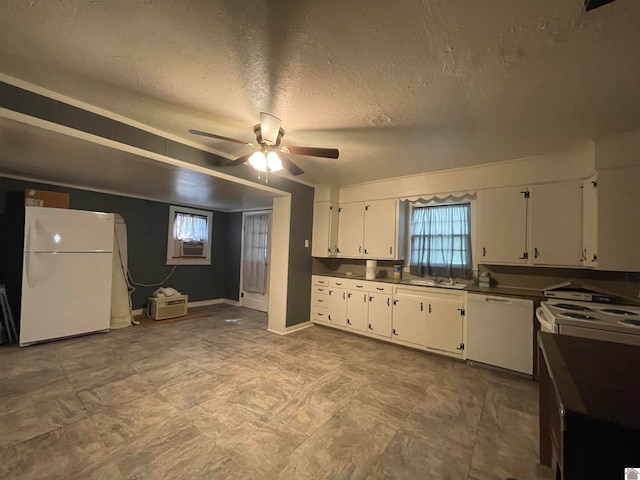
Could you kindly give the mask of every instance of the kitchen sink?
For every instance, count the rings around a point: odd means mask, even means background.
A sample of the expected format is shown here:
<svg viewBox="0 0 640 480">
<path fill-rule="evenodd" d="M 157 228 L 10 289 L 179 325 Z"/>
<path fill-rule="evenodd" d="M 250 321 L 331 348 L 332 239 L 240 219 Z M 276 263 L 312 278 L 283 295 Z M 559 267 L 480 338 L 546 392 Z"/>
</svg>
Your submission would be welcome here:
<svg viewBox="0 0 640 480">
<path fill-rule="evenodd" d="M 401 283 L 411 285 L 431 287 L 441 288 L 456 289 L 463 289 L 468 285 L 463 283 L 455 283 L 451 284 L 447 282 L 442 283 L 440 282 L 435 282 L 432 280 L 402 280 Z"/>
</svg>

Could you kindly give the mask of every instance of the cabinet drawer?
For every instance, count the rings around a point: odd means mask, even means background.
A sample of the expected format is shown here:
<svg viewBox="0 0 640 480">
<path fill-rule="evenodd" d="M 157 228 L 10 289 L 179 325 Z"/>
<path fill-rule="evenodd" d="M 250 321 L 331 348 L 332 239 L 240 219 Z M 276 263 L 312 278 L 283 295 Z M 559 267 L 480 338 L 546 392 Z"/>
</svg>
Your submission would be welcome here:
<svg viewBox="0 0 640 480">
<path fill-rule="evenodd" d="M 328 306 L 329 299 L 329 295 L 325 294 L 313 294 L 312 297 L 312 305 L 314 306 L 323 307 L 327 308 Z"/>
<path fill-rule="evenodd" d="M 364 291 L 374 293 L 379 293 L 392 294 L 393 284 L 389 284 L 381 282 L 370 281 L 366 281 L 350 279 L 348 282 L 348 289 L 351 291 Z"/>
<path fill-rule="evenodd" d="M 312 294 L 315 295 L 328 295 L 329 290 L 329 286 L 322 286 L 314 285 L 312 288 Z"/>
<path fill-rule="evenodd" d="M 313 285 L 324 286 L 329 286 L 330 278 L 330 277 L 321 276 L 315 275 L 312 276 L 312 281 Z"/>
<path fill-rule="evenodd" d="M 312 321 L 316 322 L 327 323 L 328 321 L 328 312 L 327 308 L 316 306 L 318 305 L 313 305 L 311 311 L 311 317 Z"/>
<path fill-rule="evenodd" d="M 329 281 L 329 285 L 330 287 L 339 288 L 347 288 L 348 282 L 348 280 L 341 278 L 330 278 Z"/>
</svg>

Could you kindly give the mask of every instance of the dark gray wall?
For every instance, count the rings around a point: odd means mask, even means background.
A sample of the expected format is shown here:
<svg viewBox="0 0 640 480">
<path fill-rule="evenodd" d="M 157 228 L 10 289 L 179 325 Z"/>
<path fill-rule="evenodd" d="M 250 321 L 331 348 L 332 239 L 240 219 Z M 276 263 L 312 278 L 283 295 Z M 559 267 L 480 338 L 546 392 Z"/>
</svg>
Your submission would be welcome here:
<svg viewBox="0 0 640 480">
<path fill-rule="evenodd" d="M 170 273 L 173 267 L 166 265 L 166 256 L 169 204 L 126 197 L 23 181 L 0 177 L 0 241 L 2 245 L 0 252 L 0 282 L 6 284 L 13 312 L 18 315 L 21 283 L 24 207 L 24 190 L 29 188 L 70 193 L 72 209 L 120 213 L 127 225 L 128 260 L 130 273 L 136 282 L 146 284 L 159 283 Z M 214 212 L 212 230 L 212 265 L 178 265 L 172 276 L 162 285 L 173 287 L 189 296 L 190 302 L 222 298 L 238 300 L 242 213 Z M 143 307 L 151 293 L 158 287 L 136 287 L 132 299 L 134 309 Z"/>
<path fill-rule="evenodd" d="M 5 83 L 0 81 L 0 107 L 8 109 L 143 149 L 152 152 L 168 156 L 248 180 L 255 183 L 263 183 L 257 179 L 253 169 L 245 165 L 230 169 L 223 166 L 226 160 L 218 156 L 165 138 L 44 96 Z M 269 178 L 269 185 L 274 188 L 291 193 L 291 219 L 286 326 L 292 326 L 309 320 L 311 280 L 311 250 L 304 247 L 305 239 L 311 240 L 314 188 L 274 175 Z"/>
</svg>

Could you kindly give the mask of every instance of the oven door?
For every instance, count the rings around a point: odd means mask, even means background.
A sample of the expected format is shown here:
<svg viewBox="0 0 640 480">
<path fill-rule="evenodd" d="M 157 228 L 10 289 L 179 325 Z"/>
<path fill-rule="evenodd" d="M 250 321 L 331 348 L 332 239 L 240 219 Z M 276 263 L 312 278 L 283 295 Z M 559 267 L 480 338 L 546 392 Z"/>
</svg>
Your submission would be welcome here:
<svg viewBox="0 0 640 480">
<path fill-rule="evenodd" d="M 555 323 L 552 319 L 547 318 L 548 313 L 541 307 L 536 308 L 536 317 L 540 325 L 540 331 L 547 333 L 558 333 L 557 325 Z"/>
</svg>

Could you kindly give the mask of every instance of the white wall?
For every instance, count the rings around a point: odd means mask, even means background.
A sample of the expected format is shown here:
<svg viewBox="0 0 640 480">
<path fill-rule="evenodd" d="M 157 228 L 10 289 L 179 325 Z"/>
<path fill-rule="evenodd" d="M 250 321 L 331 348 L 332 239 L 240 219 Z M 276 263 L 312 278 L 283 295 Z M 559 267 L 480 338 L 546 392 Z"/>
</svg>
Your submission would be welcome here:
<svg viewBox="0 0 640 480">
<path fill-rule="evenodd" d="M 473 191 L 480 189 L 514 185 L 527 185 L 574 179 L 585 179 L 593 175 L 595 168 L 595 145 L 590 141 L 561 152 L 485 165 L 410 176 L 393 178 L 374 182 L 345 186 L 340 189 L 339 201 L 342 203 L 390 198 L 400 198 L 434 194 Z M 322 190 L 323 196 L 328 196 L 328 190 Z"/>
<path fill-rule="evenodd" d="M 595 143 L 595 165 L 597 170 L 601 170 L 634 166 L 640 166 L 640 131 L 636 131 L 623 134 L 597 139 Z"/>
</svg>

